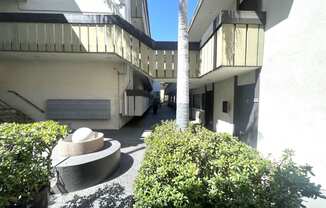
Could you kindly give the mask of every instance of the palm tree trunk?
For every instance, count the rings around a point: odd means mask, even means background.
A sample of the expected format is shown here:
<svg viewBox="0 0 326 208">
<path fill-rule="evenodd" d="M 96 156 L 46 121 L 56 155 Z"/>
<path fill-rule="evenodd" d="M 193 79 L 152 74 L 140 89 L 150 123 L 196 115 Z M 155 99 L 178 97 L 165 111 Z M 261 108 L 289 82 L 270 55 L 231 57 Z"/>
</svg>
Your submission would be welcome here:
<svg viewBox="0 0 326 208">
<path fill-rule="evenodd" d="M 176 123 L 178 128 L 183 130 L 187 127 L 189 120 L 189 44 L 188 31 L 187 16 L 187 12 L 188 0 L 179 0 L 179 12 L 178 35 L 178 60 L 177 83 L 177 102 Z"/>
</svg>

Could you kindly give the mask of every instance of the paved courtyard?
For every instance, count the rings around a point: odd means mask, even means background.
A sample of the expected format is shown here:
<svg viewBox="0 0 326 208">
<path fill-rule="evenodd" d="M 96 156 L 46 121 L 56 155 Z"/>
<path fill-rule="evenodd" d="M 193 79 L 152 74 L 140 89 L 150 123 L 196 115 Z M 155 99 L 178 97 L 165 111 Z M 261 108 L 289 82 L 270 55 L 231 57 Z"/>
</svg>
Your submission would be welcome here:
<svg viewBox="0 0 326 208">
<path fill-rule="evenodd" d="M 162 106 L 159 110 L 157 115 L 153 115 L 152 111 L 150 111 L 141 118 L 135 118 L 120 130 L 108 130 L 102 131 L 107 138 L 111 138 L 117 140 L 121 143 L 121 160 L 119 168 L 112 176 L 102 183 L 98 185 L 82 190 L 66 194 L 56 194 L 50 196 L 49 207 L 52 208 L 85 208 L 92 207 L 96 208 L 115 207 L 130 207 L 132 200 L 132 196 L 133 184 L 143 159 L 145 150 L 144 137 L 150 133 L 153 126 L 161 121 L 173 119 L 175 118 L 175 111 L 165 106 Z"/>
</svg>

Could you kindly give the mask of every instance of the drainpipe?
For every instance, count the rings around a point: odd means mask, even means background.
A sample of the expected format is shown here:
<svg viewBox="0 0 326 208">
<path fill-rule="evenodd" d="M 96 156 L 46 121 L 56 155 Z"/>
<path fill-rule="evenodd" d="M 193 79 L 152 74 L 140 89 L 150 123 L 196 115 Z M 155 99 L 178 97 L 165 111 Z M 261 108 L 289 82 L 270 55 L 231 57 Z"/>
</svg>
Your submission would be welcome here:
<svg viewBox="0 0 326 208">
<path fill-rule="evenodd" d="M 121 75 L 125 75 L 127 73 L 128 78 L 128 82 L 127 86 L 123 86 L 122 90 L 124 94 L 124 92 L 127 88 L 128 90 L 129 84 L 130 86 L 130 82 L 131 76 L 130 71 L 127 64 L 122 64 L 123 68 L 125 71 L 124 73 L 120 72 L 121 71 L 114 69 L 117 71 L 118 79 L 118 96 L 119 112 L 119 116 L 121 112 L 123 112 L 125 106 L 122 104 L 124 104 L 124 100 L 121 101 L 120 86 L 120 77 Z M 119 128 L 121 128 L 121 121 L 119 118 Z M 121 98 L 124 99 L 124 97 Z"/>
<path fill-rule="evenodd" d="M 119 70 L 117 70 L 118 80 L 118 98 L 119 112 L 119 116 L 121 111 L 120 96 L 120 74 Z M 118 120 L 119 120 L 118 128 L 120 128 L 121 124 L 121 123 L 120 119 L 121 121 L 120 117 Z"/>
<path fill-rule="evenodd" d="M 239 10 L 240 6 L 240 0 L 236 0 L 236 10 Z"/>
</svg>

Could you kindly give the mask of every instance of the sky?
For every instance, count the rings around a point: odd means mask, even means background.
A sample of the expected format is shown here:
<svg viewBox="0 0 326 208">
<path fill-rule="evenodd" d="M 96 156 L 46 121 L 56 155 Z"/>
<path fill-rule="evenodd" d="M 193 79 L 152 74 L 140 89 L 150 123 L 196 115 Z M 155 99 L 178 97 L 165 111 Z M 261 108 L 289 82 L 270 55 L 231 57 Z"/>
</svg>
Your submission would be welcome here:
<svg viewBox="0 0 326 208">
<path fill-rule="evenodd" d="M 148 4 L 151 32 L 152 38 L 157 41 L 177 41 L 178 15 L 178 0 L 148 0 Z M 198 0 L 188 0 L 188 21 L 190 22 L 196 6 Z"/>
</svg>

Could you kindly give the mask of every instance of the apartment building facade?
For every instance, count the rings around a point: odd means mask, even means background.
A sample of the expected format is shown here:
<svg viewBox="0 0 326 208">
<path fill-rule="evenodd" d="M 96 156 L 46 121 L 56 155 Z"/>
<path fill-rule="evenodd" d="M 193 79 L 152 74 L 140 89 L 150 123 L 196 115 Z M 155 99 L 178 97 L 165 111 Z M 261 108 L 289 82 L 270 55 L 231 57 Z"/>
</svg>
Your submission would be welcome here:
<svg viewBox="0 0 326 208">
<path fill-rule="evenodd" d="M 138 38 L 145 37 L 151 42 L 147 6 L 147 1 L 141 0 L 114 1 L 54 0 L 25 0 L 23 1 L 0 1 L 0 8 L 0 43 L 0 98 L 10 105 L 26 114 L 34 120 L 55 119 L 68 124 L 73 128 L 85 126 L 96 129 L 119 129 L 134 116 L 140 116 L 147 110 L 150 105 L 149 95 L 152 88 L 152 78 L 139 69 L 138 56 L 139 40 L 134 38 L 132 52 L 131 47 L 132 38 L 127 31 L 134 33 Z M 122 47 L 122 36 L 130 42 L 124 42 L 126 50 Z"/>
<path fill-rule="evenodd" d="M 230 133 L 267 155 L 279 156 L 285 148 L 295 149 L 297 162 L 313 164 L 317 177 L 313 179 L 326 187 L 326 163 L 323 157 L 324 136 L 322 129 L 326 122 L 326 106 L 324 100 L 326 87 L 323 71 L 326 66 L 326 46 L 323 41 L 326 30 L 326 3 L 322 0 L 318 0 L 310 4 L 302 0 L 200 0 L 189 28 L 190 46 L 190 78 L 191 110 L 193 117 L 198 110 L 205 113 L 205 125 L 213 131 Z M 119 129 L 134 116 L 141 116 L 149 107 L 149 94 L 152 89 L 152 81 L 156 80 L 162 83 L 176 83 L 177 68 L 177 42 L 161 42 L 151 39 L 146 0 L 107 1 L 97 0 L 20 0 L 18 1 L 0 1 L 0 96 L 10 104 L 26 113 L 36 120 L 51 119 L 63 120 L 73 127 L 86 126 L 97 129 Z M 9 90 L 23 96 L 40 108 L 43 112 L 23 102 Z M 308 207 L 317 208 L 325 206 L 325 201 L 309 202 Z M 171 93 L 168 101 L 175 102 L 175 90 L 168 88 Z"/>
<path fill-rule="evenodd" d="M 297 163 L 313 165 L 316 176 L 312 179 L 326 187 L 326 161 L 323 156 L 325 142 L 322 129 L 326 122 L 325 88 L 326 48 L 323 39 L 326 33 L 326 2 L 321 0 L 308 5 L 306 1 L 282 0 L 247 0 L 234 2 L 230 1 L 203 1 L 199 2 L 197 10 L 190 26 L 189 33 L 191 41 L 205 42 L 205 36 L 210 33 L 207 24 L 216 24 L 216 16 L 224 10 L 238 10 L 239 14 L 251 15 L 254 10 L 262 23 L 258 25 L 253 23 L 251 16 L 248 21 L 241 17 L 237 18 L 239 24 L 232 23 L 229 30 L 232 32 L 226 37 L 222 36 L 228 49 L 229 60 L 232 66 L 228 70 L 236 70 L 236 73 L 209 79 L 204 85 L 196 86 L 192 84 L 191 95 L 191 111 L 205 110 L 205 125 L 209 128 L 218 132 L 227 132 L 235 135 L 267 156 L 279 157 L 285 149 L 291 149 L 295 151 Z M 200 71 L 209 69 L 206 64 L 214 66 L 215 71 L 222 71 L 226 69 L 215 63 L 223 59 L 217 49 L 220 46 L 216 42 L 220 37 L 218 28 L 213 45 L 206 41 L 201 50 L 201 60 Z M 326 200 L 307 201 L 307 207 L 312 208 L 326 207 Z M 205 61 L 205 54 L 213 54 L 213 58 Z M 245 69 L 245 65 L 256 63 L 256 67 Z M 246 36 L 241 36 L 241 30 L 245 30 Z M 258 44 L 257 50 L 252 48 L 254 44 Z M 251 47 L 250 49 L 243 50 L 244 47 Z M 257 59 L 253 54 L 257 53 Z"/>
</svg>

